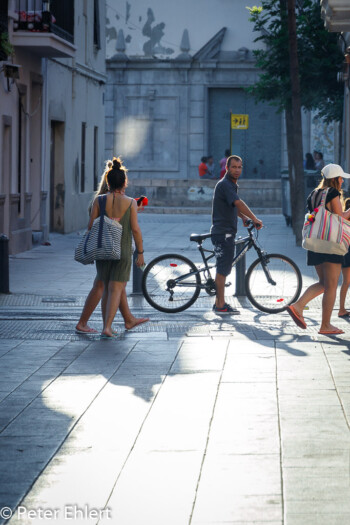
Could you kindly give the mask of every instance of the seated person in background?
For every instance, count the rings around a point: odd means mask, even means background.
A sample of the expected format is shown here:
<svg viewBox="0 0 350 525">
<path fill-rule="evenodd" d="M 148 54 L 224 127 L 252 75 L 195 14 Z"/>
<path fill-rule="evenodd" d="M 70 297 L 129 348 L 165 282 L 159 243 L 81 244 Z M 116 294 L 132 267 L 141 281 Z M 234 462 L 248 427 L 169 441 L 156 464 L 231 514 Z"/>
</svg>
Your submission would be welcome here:
<svg viewBox="0 0 350 525">
<path fill-rule="evenodd" d="M 317 151 L 314 152 L 315 168 L 317 170 L 322 170 L 325 165 L 323 158 L 323 154 L 321 152 Z"/>
<path fill-rule="evenodd" d="M 304 169 L 309 170 L 315 170 L 315 162 L 313 157 L 311 153 L 306 153 L 304 163 Z"/>
<path fill-rule="evenodd" d="M 198 167 L 199 177 L 204 179 L 209 178 L 208 175 L 208 168 L 206 163 L 208 158 L 203 156 L 201 159 L 201 162 Z"/>
<path fill-rule="evenodd" d="M 225 176 L 226 170 L 226 165 L 227 159 L 231 154 L 229 149 L 227 149 L 226 148 L 224 157 L 219 161 L 220 169 L 220 179 L 221 179 Z"/>
<path fill-rule="evenodd" d="M 210 180 L 211 179 L 217 179 L 214 172 L 215 167 L 214 166 L 214 160 L 212 155 L 209 155 L 207 158 L 207 168 Z"/>
</svg>

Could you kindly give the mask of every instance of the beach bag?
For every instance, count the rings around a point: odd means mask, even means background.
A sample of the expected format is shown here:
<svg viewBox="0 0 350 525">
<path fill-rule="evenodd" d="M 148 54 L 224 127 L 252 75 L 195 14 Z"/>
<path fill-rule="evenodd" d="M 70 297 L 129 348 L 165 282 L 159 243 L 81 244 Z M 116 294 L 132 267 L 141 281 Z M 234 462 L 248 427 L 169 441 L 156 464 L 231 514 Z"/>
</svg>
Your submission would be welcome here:
<svg viewBox="0 0 350 525">
<path fill-rule="evenodd" d="M 123 228 L 121 224 L 105 215 L 106 195 L 99 197 L 100 215 L 94 221 L 90 231 L 86 231 L 84 235 L 75 250 L 75 260 L 85 265 L 93 263 L 96 260 L 120 260 L 121 256 L 121 241 Z"/>
<path fill-rule="evenodd" d="M 325 207 L 326 197 L 329 189 L 323 191 L 321 201 L 318 207 L 315 207 L 314 212 L 306 214 L 302 234 L 302 248 L 318 253 L 344 255 L 348 252 L 350 243 L 350 222 L 339 215 L 329 212 Z"/>
</svg>

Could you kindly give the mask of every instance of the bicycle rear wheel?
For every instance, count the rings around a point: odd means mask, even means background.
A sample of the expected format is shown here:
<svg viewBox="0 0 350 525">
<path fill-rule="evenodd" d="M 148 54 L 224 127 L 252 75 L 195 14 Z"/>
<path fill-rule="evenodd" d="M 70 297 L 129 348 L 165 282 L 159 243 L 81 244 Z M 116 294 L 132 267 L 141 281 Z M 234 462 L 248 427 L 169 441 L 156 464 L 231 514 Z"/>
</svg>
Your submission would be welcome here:
<svg viewBox="0 0 350 525">
<path fill-rule="evenodd" d="M 284 311 L 287 306 L 295 302 L 299 297 L 302 287 L 302 277 L 299 268 L 291 259 L 286 256 L 278 254 L 265 254 L 262 259 L 256 259 L 249 268 L 245 277 L 246 294 L 251 303 L 260 310 L 267 313 L 276 313 Z"/>
<path fill-rule="evenodd" d="M 183 311 L 192 305 L 199 296 L 201 288 L 201 280 L 197 269 L 193 262 L 181 255 L 171 254 L 166 254 L 156 258 L 148 264 L 143 273 L 142 286 L 142 290 L 145 298 L 149 304 L 161 312 L 174 313 Z"/>
</svg>

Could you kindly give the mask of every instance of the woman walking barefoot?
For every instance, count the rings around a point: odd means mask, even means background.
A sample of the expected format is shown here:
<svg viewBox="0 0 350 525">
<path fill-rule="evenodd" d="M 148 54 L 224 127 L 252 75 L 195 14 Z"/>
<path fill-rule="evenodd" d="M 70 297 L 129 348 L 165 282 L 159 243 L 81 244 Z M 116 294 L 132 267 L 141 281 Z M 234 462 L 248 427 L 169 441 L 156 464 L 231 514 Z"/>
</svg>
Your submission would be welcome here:
<svg viewBox="0 0 350 525">
<path fill-rule="evenodd" d="M 90 334 L 99 333 L 94 329 L 88 326 L 88 322 L 92 314 L 103 296 L 104 287 L 104 283 L 96 277 L 92 288 L 87 297 L 79 320 L 75 328 L 76 332 L 82 334 Z M 119 308 L 121 314 L 124 320 L 125 329 L 130 330 L 141 324 L 148 322 L 150 318 L 146 317 L 136 318 L 130 310 L 128 303 L 125 287 L 122 293 Z"/>
<path fill-rule="evenodd" d="M 144 264 L 142 235 L 137 218 L 137 206 L 136 201 L 124 195 L 127 184 L 127 171 L 119 158 L 114 158 L 112 167 L 107 173 L 107 178 L 108 192 L 106 195 L 106 215 L 111 218 L 117 221 L 123 226 L 123 230 L 121 244 L 121 259 L 117 261 L 108 260 L 96 261 L 97 274 L 97 278 L 104 282 L 104 288 L 102 300 L 102 311 L 104 326 L 101 336 L 107 338 L 113 337 L 112 323 L 116 313 L 121 303 L 126 284 L 130 277 L 132 257 L 131 237 L 133 236 L 138 254 L 136 261 L 136 265 L 140 267 Z M 93 222 L 100 214 L 99 197 L 94 200 L 88 228 L 91 229 Z"/>
<path fill-rule="evenodd" d="M 303 311 L 305 307 L 311 300 L 323 293 L 322 306 L 322 319 L 319 334 L 328 335 L 335 335 L 344 334 L 343 330 L 340 329 L 331 324 L 331 316 L 335 301 L 338 282 L 342 264 L 344 257 L 340 255 L 319 253 L 314 252 L 307 250 L 307 265 L 314 266 L 318 276 L 319 281 L 310 286 L 299 299 L 299 300 L 292 305 L 287 307 L 287 311 L 297 325 L 305 330 L 307 326 L 303 316 Z M 332 213 L 340 215 L 347 219 L 350 217 L 350 210 L 343 212 L 340 199 L 341 195 L 341 188 L 344 178 L 350 178 L 350 174 L 346 174 L 339 165 L 329 164 L 321 170 L 322 180 L 318 187 L 312 191 L 307 200 L 307 205 L 310 213 L 314 210 L 321 198 L 321 194 L 324 189 L 328 189 L 325 207 Z"/>
<path fill-rule="evenodd" d="M 79 320 L 75 328 L 76 332 L 80 334 L 93 334 L 98 331 L 88 326 L 88 322 L 92 314 L 96 308 L 102 297 L 104 289 L 104 283 L 96 277 L 94 281 L 93 286 L 87 297 Z M 124 320 L 125 328 L 126 330 L 130 330 L 141 324 L 149 321 L 149 318 L 136 318 L 129 309 L 125 288 L 122 293 L 119 309 Z M 113 164 L 112 160 L 108 160 L 104 171 L 102 175 L 98 189 L 95 194 L 95 198 L 99 196 L 108 193 L 107 176 L 108 171 L 112 168 Z M 138 213 L 143 208 L 142 205 L 137 208 Z M 89 214 L 91 213 L 92 205 L 90 205 Z"/>
</svg>

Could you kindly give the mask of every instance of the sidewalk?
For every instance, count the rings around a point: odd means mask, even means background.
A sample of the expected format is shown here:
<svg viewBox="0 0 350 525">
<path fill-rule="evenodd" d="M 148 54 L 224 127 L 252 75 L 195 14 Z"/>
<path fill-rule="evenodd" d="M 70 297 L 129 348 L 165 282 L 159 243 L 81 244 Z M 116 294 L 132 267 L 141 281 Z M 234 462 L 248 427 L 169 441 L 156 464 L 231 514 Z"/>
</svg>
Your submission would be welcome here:
<svg viewBox="0 0 350 525">
<path fill-rule="evenodd" d="M 0 466 L 2 474 L 0 490 L 0 523 L 18 524 L 57 523 L 140 525 L 268 524 L 275 525 L 348 525 L 350 521 L 350 391 L 349 345 L 350 324 L 333 316 L 335 324 L 346 331 L 342 337 L 325 337 L 318 334 L 321 300 L 315 300 L 305 314 L 309 329 L 300 331 L 286 314 L 268 315 L 254 309 L 246 299 L 232 297 L 234 286 L 228 290 L 228 301 L 240 310 L 240 315 L 221 319 L 210 310 L 214 299 L 203 294 L 191 308 L 180 314 L 161 314 L 150 307 L 141 296 L 132 294 L 132 282 L 126 287 L 134 315 L 149 315 L 152 321 L 127 333 L 118 314 L 115 325 L 120 335 L 117 340 L 105 341 L 95 336 L 77 335 L 73 330 L 95 274 L 94 267 L 83 267 L 72 259 L 79 235 L 50 235 L 51 246 L 41 246 L 10 258 L 10 295 L 0 295 Z M 199 262 L 195 244 L 189 241 L 189 234 L 209 231 L 209 215 L 167 215 L 145 214 L 141 218 L 146 262 L 161 253 L 182 253 Z M 304 250 L 295 247 L 293 235 L 281 216 L 263 216 L 265 227 L 258 238 L 269 253 L 284 253 L 296 261 L 302 271 L 304 287 L 315 280 L 313 268 L 306 267 Z M 91 326 L 102 329 L 99 309 L 91 318 Z"/>
</svg>

